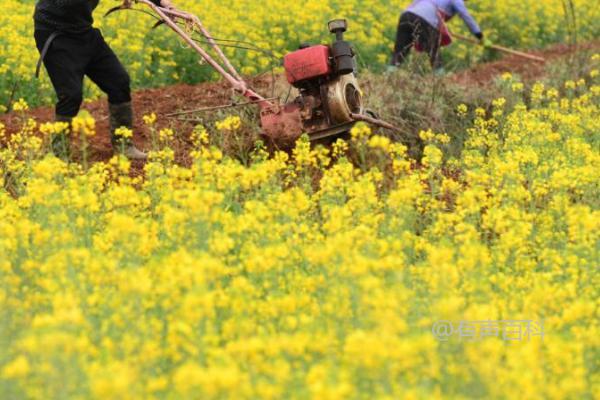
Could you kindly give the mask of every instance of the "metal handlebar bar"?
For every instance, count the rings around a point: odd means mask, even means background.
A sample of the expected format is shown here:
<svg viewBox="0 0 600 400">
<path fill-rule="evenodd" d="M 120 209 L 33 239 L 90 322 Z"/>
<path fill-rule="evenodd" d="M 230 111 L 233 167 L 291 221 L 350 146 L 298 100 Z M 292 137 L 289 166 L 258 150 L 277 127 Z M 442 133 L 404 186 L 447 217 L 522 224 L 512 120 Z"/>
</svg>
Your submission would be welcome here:
<svg viewBox="0 0 600 400">
<path fill-rule="evenodd" d="M 228 58 L 203 25 L 197 16 L 174 8 L 170 8 L 160 7 L 148 0 L 137 0 L 137 3 L 141 3 L 151 8 L 160 18 L 167 25 L 174 31 L 189 45 L 199 54 L 201 58 L 205 61 L 227 80 L 237 92 L 254 102 L 258 103 L 261 108 L 271 107 L 273 104 L 268 100 L 251 89 L 245 81 L 233 66 Z M 218 62 L 203 48 L 197 44 L 191 36 L 177 24 L 179 20 L 192 27 L 192 29 L 198 29 L 216 53 L 220 59 L 222 64 Z"/>
</svg>

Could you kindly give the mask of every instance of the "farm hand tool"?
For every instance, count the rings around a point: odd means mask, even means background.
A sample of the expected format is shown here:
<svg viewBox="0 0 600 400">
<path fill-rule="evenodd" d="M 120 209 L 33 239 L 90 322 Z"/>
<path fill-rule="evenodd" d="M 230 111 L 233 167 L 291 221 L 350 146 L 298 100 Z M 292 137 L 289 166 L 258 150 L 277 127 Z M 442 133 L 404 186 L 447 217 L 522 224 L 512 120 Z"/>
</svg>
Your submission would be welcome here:
<svg viewBox="0 0 600 400">
<path fill-rule="evenodd" d="M 493 44 L 485 39 L 483 43 L 484 47 L 492 49 L 509 54 L 535 61 L 541 62 L 545 62 L 544 58 L 533 55 L 523 52 L 512 49 L 502 46 Z M 452 36 L 464 41 L 475 44 L 479 44 L 481 43 L 477 40 L 457 34 L 452 33 Z"/>
<path fill-rule="evenodd" d="M 165 24 L 174 31 L 209 65 L 228 81 L 236 92 L 248 99 L 248 104 L 256 104 L 260 109 L 260 119 L 263 134 L 275 144 L 279 146 L 287 146 L 291 144 L 304 133 L 308 134 L 311 141 L 348 132 L 357 121 L 362 121 L 390 129 L 391 125 L 377 119 L 364 108 L 362 94 L 356 76 L 356 63 L 354 49 L 344 38 L 344 33 L 347 29 L 346 20 L 341 19 L 330 21 L 328 25 L 330 32 L 336 36 L 332 45 L 302 45 L 298 50 L 285 55 L 283 64 L 288 83 L 299 91 L 299 96 L 292 101 L 284 104 L 277 99 L 268 99 L 253 91 L 237 71 L 219 46 L 218 40 L 212 37 L 197 16 L 174 8 L 158 6 L 148 0 L 135 0 L 151 9 L 158 21 L 154 27 Z M 123 5 L 110 10 L 107 15 L 114 11 L 130 8 L 130 0 Z M 201 34 L 200 40 L 195 38 L 194 34 Z M 217 57 L 211 56 L 210 49 Z M 204 44 L 208 49 L 203 48 L 200 44 Z"/>
</svg>

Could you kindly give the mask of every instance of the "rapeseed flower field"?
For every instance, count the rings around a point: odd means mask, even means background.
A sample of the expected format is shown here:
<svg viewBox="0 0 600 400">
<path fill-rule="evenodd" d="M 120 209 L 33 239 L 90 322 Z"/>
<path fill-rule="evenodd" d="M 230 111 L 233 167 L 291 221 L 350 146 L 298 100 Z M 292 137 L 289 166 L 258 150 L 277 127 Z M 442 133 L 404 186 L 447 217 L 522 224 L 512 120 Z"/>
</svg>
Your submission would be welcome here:
<svg viewBox="0 0 600 400">
<path fill-rule="evenodd" d="M 281 58 L 287 51 L 295 50 L 301 42 L 331 42 L 326 24 L 330 18 L 345 17 L 350 21 L 349 37 L 357 49 L 361 67 L 382 68 L 390 59 L 398 17 L 409 1 L 312 0 L 300 2 L 272 0 L 261 1 L 258 6 L 256 0 L 181 0 L 175 2 L 178 7 L 198 15 L 210 31 L 218 38 L 245 41 L 269 52 L 246 51 L 234 48 L 225 49 L 244 75 L 253 75 L 278 66 Z M 600 7 L 590 0 L 482 0 L 469 2 L 469 7 L 491 41 L 519 48 L 540 48 L 551 43 L 590 39 L 600 37 Z M 101 28 L 111 46 L 126 66 L 136 86 L 155 87 L 180 81 L 197 82 L 215 77 L 209 67 L 198 67 L 197 56 L 179 43 L 178 38 L 167 28 L 150 31 L 155 20 L 141 13 L 123 12 L 102 19 L 103 14 L 117 3 L 113 1 L 102 1 L 96 13 L 96 26 Z M 6 111 L 11 99 L 24 98 L 33 104 L 51 104 L 53 100 L 52 87 L 44 73 L 40 81 L 33 77 L 38 54 L 32 35 L 34 0 L 8 0 L 3 4 L 7 12 L 0 14 L 0 112 Z M 449 60 L 461 64 L 476 62 L 489 55 L 484 49 L 457 42 L 448 56 Z M 86 98 L 97 98 L 101 92 L 93 85 L 87 85 Z M 464 33 L 465 29 L 457 17 L 450 25 L 455 31 Z M 573 4 L 574 14 L 568 6 L 569 2 Z"/>
<path fill-rule="evenodd" d="M 291 152 L 268 154 L 258 145 L 246 166 L 210 144 L 208 131 L 216 129 L 234 135 L 243 122 L 233 115 L 212 127 L 196 126 L 190 167 L 176 165 L 168 144 L 173 131 L 163 130 L 142 178 L 131 174 L 131 163 L 120 157 L 94 165 L 66 164 L 46 152 L 50 137 L 65 126 L 28 120 L 26 100 L 14 106 L 24 122 L 21 131 L 10 136 L 0 127 L 8 147 L 0 149 L 0 296 L 0 399 L 459 399 L 597 399 L 600 392 L 599 360 L 600 160 L 600 55 L 589 75 L 554 88 L 538 84 L 526 92 L 512 75 L 502 76 L 508 92 L 488 110 L 459 106 L 456 112 L 465 119 L 466 139 L 460 159 L 444 156 L 450 138 L 441 132 L 420 132 L 427 145 L 420 165 L 406 156 L 406 148 L 359 125 L 330 148 L 310 146 L 303 138 Z M 545 335 L 511 342 L 496 334 L 475 340 L 454 337 L 444 341 L 432 334 L 432 327 L 440 320 L 543 320 Z M 81 116 L 74 121 L 75 133 L 84 138 L 94 135 L 94 120 Z M 156 115 L 147 115 L 144 123 L 155 125 Z"/>
</svg>

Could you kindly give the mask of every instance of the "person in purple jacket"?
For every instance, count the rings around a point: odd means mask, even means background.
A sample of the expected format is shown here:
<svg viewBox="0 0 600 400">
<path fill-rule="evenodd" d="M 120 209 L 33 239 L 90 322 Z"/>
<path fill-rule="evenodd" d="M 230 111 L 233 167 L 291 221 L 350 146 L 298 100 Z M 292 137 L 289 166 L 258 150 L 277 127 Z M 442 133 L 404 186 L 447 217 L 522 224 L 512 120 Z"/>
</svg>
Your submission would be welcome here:
<svg viewBox="0 0 600 400">
<path fill-rule="evenodd" d="M 412 46 L 418 51 L 426 51 L 429 56 L 431 65 L 436 73 L 443 73 L 443 64 L 440 52 L 440 47 L 445 46 L 451 43 L 451 38 L 447 28 L 445 22 L 457 14 L 462 18 L 474 36 L 483 42 L 483 34 L 478 24 L 470 14 L 465 5 L 465 0 L 414 0 L 401 16 L 398 25 L 395 46 L 392 58 L 391 65 L 395 67 L 403 63 L 409 55 Z"/>
</svg>

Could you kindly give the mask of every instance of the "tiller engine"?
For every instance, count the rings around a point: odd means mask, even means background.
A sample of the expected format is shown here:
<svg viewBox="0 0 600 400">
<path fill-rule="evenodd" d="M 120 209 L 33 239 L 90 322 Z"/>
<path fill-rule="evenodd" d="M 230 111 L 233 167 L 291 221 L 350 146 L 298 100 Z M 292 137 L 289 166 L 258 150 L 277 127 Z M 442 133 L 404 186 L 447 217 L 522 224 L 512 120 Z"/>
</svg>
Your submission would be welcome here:
<svg viewBox="0 0 600 400">
<path fill-rule="evenodd" d="M 251 89 L 224 54 L 218 43 L 223 41 L 212 37 L 196 16 L 173 8 L 160 7 L 148 0 L 136 0 L 155 11 L 152 15 L 158 19 L 156 26 L 165 24 L 173 30 L 213 68 L 229 82 L 235 91 L 260 107 L 260 117 L 263 134 L 279 147 L 292 145 L 304 132 L 308 134 L 311 140 L 319 139 L 349 131 L 355 122 L 360 120 L 390 129 L 395 129 L 393 126 L 367 115 L 364 110 L 362 95 L 356 77 L 356 63 L 354 51 L 349 43 L 344 40 L 344 33 L 348 28 L 345 20 L 340 19 L 329 22 L 329 31 L 335 35 L 335 40 L 332 45 L 302 45 L 298 50 L 286 55 L 283 64 L 288 82 L 299 91 L 299 97 L 285 104 L 276 99 L 267 99 Z M 213 50 L 219 61 L 214 58 L 199 44 L 204 44 Z M 124 5 L 111 10 L 106 14 L 129 7 Z M 200 39 L 195 38 L 193 34 L 201 34 Z"/>
<path fill-rule="evenodd" d="M 334 20 L 329 23 L 329 30 L 337 36 L 332 46 L 320 45 L 302 45 L 300 49 L 284 56 L 284 68 L 288 82 L 299 90 L 300 95 L 293 101 L 283 106 L 275 106 L 261 110 L 262 125 L 265 135 L 275 139 L 289 138 L 293 140 L 304 132 L 308 133 L 312 140 L 348 131 L 355 121 L 352 114 L 363 114 L 362 95 L 356 77 L 356 62 L 352 48 L 343 38 L 347 25 L 345 20 Z"/>
</svg>

